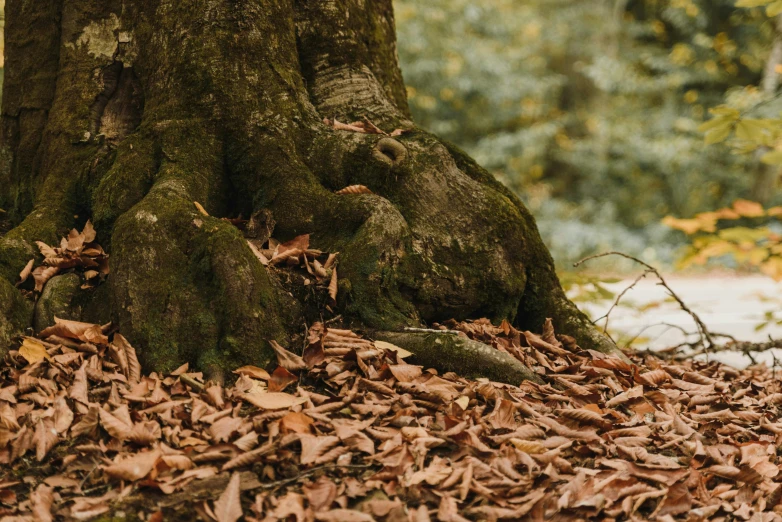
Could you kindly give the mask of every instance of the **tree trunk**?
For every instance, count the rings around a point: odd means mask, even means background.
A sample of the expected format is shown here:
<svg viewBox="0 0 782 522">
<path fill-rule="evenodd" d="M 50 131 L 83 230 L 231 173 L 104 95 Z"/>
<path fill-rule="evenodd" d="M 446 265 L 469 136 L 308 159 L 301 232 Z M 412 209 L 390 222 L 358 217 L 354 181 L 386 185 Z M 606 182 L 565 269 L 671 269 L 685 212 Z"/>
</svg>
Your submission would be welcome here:
<svg viewBox="0 0 782 522">
<path fill-rule="evenodd" d="M 761 162 L 761 158 L 771 150 L 767 147 L 762 147 L 754 154 L 757 162 L 757 169 L 754 176 L 754 181 L 751 193 L 751 199 L 760 203 L 765 206 L 772 200 L 775 194 L 780 173 L 780 167 L 773 165 L 768 165 Z M 778 15 L 774 20 L 774 37 L 771 51 L 767 59 L 762 82 L 762 91 L 768 99 L 772 98 L 779 88 L 780 74 L 778 69 L 782 61 L 782 15 Z"/>
<path fill-rule="evenodd" d="M 559 333 L 574 335 L 585 348 L 614 349 L 564 295 L 531 214 L 515 196 L 457 148 L 412 125 L 397 57 L 391 0 L 217 0 L 185 2 L 168 0 L 51 0 L 8 0 L 6 7 L 6 70 L 2 106 L 2 168 L 0 172 L 0 204 L 15 227 L 0 240 L 0 345 L 35 320 L 38 329 L 51 319 L 51 310 L 68 310 L 73 319 L 114 322 L 140 350 L 146 368 L 168 371 L 186 360 L 203 368 L 265 363 L 271 358 L 270 339 L 284 343 L 312 315 L 280 285 L 279 271 L 263 267 L 232 223 L 218 219 L 268 209 L 276 222 L 275 237 L 282 240 L 310 233 L 312 247 L 340 253 L 338 313 L 370 329 L 392 330 L 453 318 L 513 319 L 524 328 L 537 329 L 551 316 Z M 71 291 L 46 291 L 34 308 L 13 288 L 20 271 L 37 253 L 35 240 L 54 244 L 68 229 L 81 225 L 91 218 L 110 257 L 111 275 L 102 287 L 88 291 L 58 277 L 46 283 Z M 351 121 L 367 118 L 384 130 L 410 129 L 398 138 L 333 129 L 323 118 Z M 334 192 L 354 183 L 368 186 L 372 194 L 338 195 Z M 67 304 L 42 304 L 48 295 L 65 295 Z M 200 202 L 213 218 L 199 214 L 193 202 Z"/>
</svg>

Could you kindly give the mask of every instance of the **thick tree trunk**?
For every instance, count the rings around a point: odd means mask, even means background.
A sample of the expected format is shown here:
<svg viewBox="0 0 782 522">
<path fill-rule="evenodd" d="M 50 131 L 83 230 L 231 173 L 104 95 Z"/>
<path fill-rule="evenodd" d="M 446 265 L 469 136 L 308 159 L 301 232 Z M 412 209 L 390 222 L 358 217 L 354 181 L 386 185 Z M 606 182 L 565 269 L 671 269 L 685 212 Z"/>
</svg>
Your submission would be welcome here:
<svg viewBox="0 0 782 522">
<path fill-rule="evenodd" d="M 111 273 L 105 286 L 85 291 L 59 277 L 48 282 L 61 290 L 43 293 L 65 297 L 74 319 L 111 320 L 140 348 L 146 367 L 167 370 L 187 360 L 204 368 L 270 360 L 269 339 L 284 342 L 308 315 L 253 254 L 238 230 L 226 221 L 200 215 L 192 202 L 200 201 L 212 216 L 248 216 L 260 209 L 270 210 L 276 222 L 275 237 L 285 240 L 309 232 L 313 247 L 339 253 L 339 310 L 344 316 L 370 328 L 388 330 L 451 318 L 513 319 L 523 327 L 539 329 L 546 317 L 553 317 L 558 332 L 574 335 L 585 348 L 614 348 L 564 296 L 532 216 L 518 199 L 461 151 L 412 125 L 397 57 L 391 0 L 207 0 L 187 2 L 168 0 L 8 0 L 6 7 L 6 69 L 2 108 L 2 167 L 0 171 L 0 203 L 16 226 L 0 240 L 0 344 L 34 321 L 39 329 L 60 305 L 29 305 L 12 286 L 27 261 L 37 254 L 34 241 L 55 242 L 67 230 L 91 218 L 110 257 Z M 322 123 L 325 117 L 351 121 L 367 118 L 383 129 L 411 129 L 398 138 L 336 130 Z M 352 184 L 366 185 L 374 194 L 337 196 L 335 191 Z"/>
</svg>

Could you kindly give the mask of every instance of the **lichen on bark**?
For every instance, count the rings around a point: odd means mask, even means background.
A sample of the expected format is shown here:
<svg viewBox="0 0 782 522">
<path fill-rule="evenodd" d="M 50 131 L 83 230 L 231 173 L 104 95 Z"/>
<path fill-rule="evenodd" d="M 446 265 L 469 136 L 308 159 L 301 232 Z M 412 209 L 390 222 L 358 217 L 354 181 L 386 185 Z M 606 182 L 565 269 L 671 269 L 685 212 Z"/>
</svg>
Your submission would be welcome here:
<svg viewBox="0 0 782 522">
<path fill-rule="evenodd" d="M 412 124 L 396 56 L 391 1 L 238 0 L 140 0 L 129 5 L 119 0 L 39 3 L 9 0 L 6 87 L 3 105 L 0 205 L 9 208 L 16 227 L 0 240 L 0 291 L 7 301 L 0 342 L 32 321 L 31 306 L 11 287 L 25 263 L 37 253 L 33 241 L 54 242 L 70 228 L 92 219 L 111 258 L 111 272 L 105 287 L 77 299 L 82 318 L 106 313 L 138 348 L 146 367 L 168 371 L 186 361 L 215 371 L 242 363 L 264 364 L 271 360 L 270 339 L 284 343 L 317 315 L 298 304 L 250 250 L 240 232 L 219 217 L 247 216 L 265 208 L 277 222 L 275 237 L 284 240 L 310 233 L 312 247 L 339 253 L 339 312 L 349 322 L 384 331 L 452 318 L 508 319 L 534 330 L 549 316 L 557 328 L 590 348 L 614 349 L 564 295 L 533 219 L 520 200 L 462 152 Z M 351 121 L 367 118 L 386 131 L 401 128 L 408 132 L 394 137 L 335 130 L 323 118 Z M 373 194 L 336 196 L 335 191 L 352 184 L 367 185 Z M 38 323 L 48 321 L 56 305 L 39 304 Z M 201 203 L 212 216 L 200 215 L 193 202 Z M 31 55 L 43 57 L 35 71 Z M 21 87 L 30 78 L 30 93 Z"/>
</svg>

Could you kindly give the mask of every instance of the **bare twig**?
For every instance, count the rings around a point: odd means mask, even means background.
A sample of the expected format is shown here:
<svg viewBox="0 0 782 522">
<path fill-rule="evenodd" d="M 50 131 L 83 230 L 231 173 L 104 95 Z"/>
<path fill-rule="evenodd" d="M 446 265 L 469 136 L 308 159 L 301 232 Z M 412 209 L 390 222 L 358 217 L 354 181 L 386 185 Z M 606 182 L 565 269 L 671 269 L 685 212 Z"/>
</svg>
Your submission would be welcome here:
<svg viewBox="0 0 782 522">
<path fill-rule="evenodd" d="M 594 259 L 614 255 L 620 256 L 633 261 L 647 268 L 646 273 L 652 273 L 658 278 L 659 283 L 679 305 L 682 310 L 690 315 L 694 321 L 707 350 L 712 349 L 715 345 L 712 335 L 705 324 L 696 313 L 692 311 L 676 293 L 671 288 L 656 268 L 637 258 L 620 252 L 613 251 L 587 257 L 574 264 L 575 268 L 586 262 Z"/>
<path fill-rule="evenodd" d="M 610 336 L 608 332 L 608 325 L 611 312 L 618 306 L 621 300 L 627 292 L 631 290 L 643 279 L 650 273 L 653 271 L 650 270 L 645 270 L 642 274 L 637 277 L 634 282 L 624 289 L 616 298 L 614 302 L 607 312 L 601 317 L 592 322 L 596 323 L 604 318 L 605 320 L 604 326 L 603 328 L 606 334 Z"/>
<path fill-rule="evenodd" d="M 404 332 L 423 333 L 451 334 L 458 335 L 462 332 L 457 330 L 453 330 L 447 329 L 444 330 L 438 329 L 416 328 L 412 327 L 404 327 Z"/>
<path fill-rule="evenodd" d="M 297 482 L 302 479 L 306 478 L 320 471 L 332 469 L 367 469 L 373 466 L 370 464 L 340 465 L 336 464 L 329 464 L 317 467 L 316 467 L 298 474 L 292 477 L 268 483 L 262 484 L 261 489 L 273 489 Z"/>
<path fill-rule="evenodd" d="M 623 349 L 628 349 L 632 343 L 636 340 L 646 331 L 654 327 L 663 326 L 668 327 L 662 332 L 661 336 L 671 329 L 676 329 L 682 332 L 686 339 L 693 334 L 678 325 L 663 322 L 659 322 L 645 326 L 638 331 L 637 334 L 626 342 Z M 675 347 L 667 348 L 653 352 L 656 353 L 663 353 L 667 351 L 672 351 L 683 345 L 680 345 Z M 686 346 L 688 343 L 684 343 Z"/>
<path fill-rule="evenodd" d="M 205 385 L 188 376 L 183 374 L 179 376 L 180 380 L 181 381 L 200 392 L 204 390 Z"/>
</svg>

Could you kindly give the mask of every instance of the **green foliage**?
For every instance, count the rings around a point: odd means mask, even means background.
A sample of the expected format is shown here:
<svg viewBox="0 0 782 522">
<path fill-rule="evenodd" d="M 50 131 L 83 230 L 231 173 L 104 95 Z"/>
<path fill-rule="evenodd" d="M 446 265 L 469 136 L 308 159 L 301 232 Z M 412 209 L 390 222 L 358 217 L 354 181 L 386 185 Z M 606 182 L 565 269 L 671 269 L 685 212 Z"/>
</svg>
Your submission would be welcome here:
<svg viewBox="0 0 782 522">
<path fill-rule="evenodd" d="M 564 272 L 559 274 L 561 284 L 568 296 L 573 302 L 580 303 L 590 303 L 613 299 L 615 298 L 616 292 L 607 287 L 607 285 L 620 282 L 622 280 L 618 278 L 605 277 L 577 272 Z"/>
<path fill-rule="evenodd" d="M 693 265 L 703 265 L 712 260 L 729 258 L 739 265 L 756 269 L 778 281 L 782 280 L 782 226 L 779 222 L 782 210 L 779 206 L 766 209 L 761 205 L 752 201 L 736 200 L 731 208 L 725 208 L 712 212 L 703 212 L 690 219 L 665 218 L 664 223 L 687 234 L 691 242 L 679 262 L 679 267 L 684 268 Z M 709 110 L 713 117 L 698 127 L 704 133 L 705 145 L 726 144 L 723 150 L 731 150 L 737 155 L 758 157 L 761 163 L 772 166 L 782 165 L 782 120 L 780 116 L 779 97 L 775 92 L 779 83 L 772 76 L 782 74 L 782 64 L 771 62 L 767 64 L 765 81 L 773 79 L 760 96 L 754 86 L 747 86 L 742 91 L 743 96 L 728 92 L 725 97 L 725 103 Z M 737 0 L 736 8 L 764 8 L 765 16 L 774 17 L 782 14 L 782 0 Z M 772 313 L 759 328 L 776 321 Z"/>
<path fill-rule="evenodd" d="M 613 247 L 640 254 L 654 238 L 664 237 L 657 223 L 667 214 L 686 216 L 727 205 L 749 194 L 757 161 L 751 154 L 736 154 L 737 148 L 704 147 L 701 126 L 706 122 L 709 142 L 730 140 L 746 148 L 747 142 L 771 143 L 776 135 L 769 121 L 781 108 L 753 86 L 760 82 L 773 35 L 773 25 L 762 8 L 775 2 L 763 2 L 750 9 L 736 9 L 734 0 L 629 0 L 623 3 L 589 0 L 396 0 L 399 51 L 413 113 L 418 122 L 461 146 L 523 197 L 538 216 L 552 216 L 539 220 L 547 243 L 569 245 L 579 237 L 555 238 L 562 230 L 563 211 L 598 229 L 616 229 L 611 241 Z M 554 251 L 555 258 L 564 263 L 591 251 Z M 782 160 L 782 154 L 770 153 L 765 161 Z"/>
<path fill-rule="evenodd" d="M 677 219 L 669 216 L 665 218 L 664 223 L 687 234 L 691 238 L 691 243 L 679 261 L 678 267 L 683 269 L 693 265 L 704 265 L 711 260 L 729 257 L 739 265 L 756 269 L 778 281 L 782 280 L 782 227 L 779 222 L 782 212 L 782 206 L 765 209 L 759 204 L 744 200 L 737 200 L 732 207 L 698 214 L 693 219 Z"/>
<path fill-rule="evenodd" d="M 776 16 L 782 13 L 782 0 L 737 0 L 736 5 L 738 7 L 756 7 L 765 6 L 767 16 L 772 17 Z"/>
</svg>

